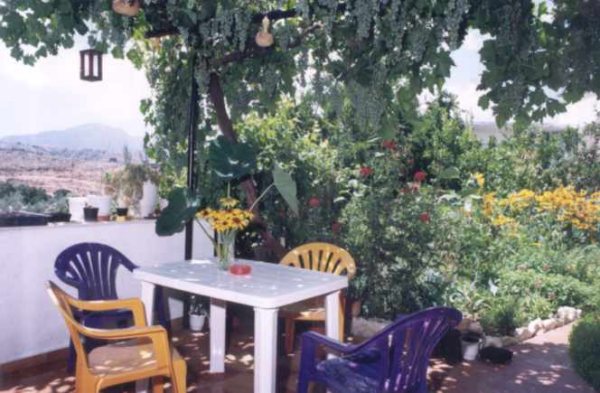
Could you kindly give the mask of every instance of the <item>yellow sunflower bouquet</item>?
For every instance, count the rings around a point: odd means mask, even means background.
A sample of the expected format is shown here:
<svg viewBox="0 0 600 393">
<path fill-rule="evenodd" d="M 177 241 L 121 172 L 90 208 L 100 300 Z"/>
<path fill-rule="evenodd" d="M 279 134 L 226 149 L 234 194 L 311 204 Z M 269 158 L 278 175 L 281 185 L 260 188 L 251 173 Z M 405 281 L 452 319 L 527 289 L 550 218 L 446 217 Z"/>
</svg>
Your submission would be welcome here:
<svg viewBox="0 0 600 393">
<path fill-rule="evenodd" d="M 245 229 L 249 224 L 254 216 L 252 212 L 238 207 L 239 203 L 237 199 L 229 197 L 219 199 L 220 209 L 205 208 L 199 211 L 196 215 L 197 219 L 203 219 L 213 228 L 216 233 L 216 238 L 210 235 L 201 224 L 200 226 L 211 241 L 216 249 L 219 265 L 225 271 L 232 262 L 234 257 L 234 245 L 237 231 Z"/>
</svg>

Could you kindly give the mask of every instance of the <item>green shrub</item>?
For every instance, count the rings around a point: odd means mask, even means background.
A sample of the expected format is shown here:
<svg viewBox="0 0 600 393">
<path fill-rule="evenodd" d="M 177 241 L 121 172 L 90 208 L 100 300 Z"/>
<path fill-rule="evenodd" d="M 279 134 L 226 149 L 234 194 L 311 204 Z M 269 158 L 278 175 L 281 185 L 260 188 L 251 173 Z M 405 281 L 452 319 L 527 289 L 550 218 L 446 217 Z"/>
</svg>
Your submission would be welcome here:
<svg viewBox="0 0 600 393">
<path fill-rule="evenodd" d="M 555 274 L 541 273 L 529 270 L 523 271 L 511 271 L 502 271 L 500 278 L 500 286 L 505 293 L 516 296 L 522 296 L 525 292 L 529 296 L 536 294 L 541 296 L 550 302 L 554 311 L 560 306 L 571 306 L 591 310 L 595 307 L 589 300 L 593 298 L 594 290 L 592 286 L 584 283 L 572 277 Z"/>
<path fill-rule="evenodd" d="M 11 182 L 0 182 L 0 213 L 5 212 L 22 210 L 32 212 L 45 213 L 68 212 L 67 197 L 70 191 L 62 189 L 57 190 L 51 197 L 44 189 Z"/>
<path fill-rule="evenodd" d="M 569 350 L 576 372 L 585 380 L 592 385 L 593 388 L 600 392 L 600 314 L 590 314 L 581 320 L 573 329 L 569 338 L 570 346 Z"/>
<path fill-rule="evenodd" d="M 557 307 L 550 302 L 549 300 L 538 294 L 534 294 L 523 297 L 518 304 L 519 312 L 522 317 L 524 322 L 528 322 L 538 318 L 546 319 L 557 311 Z"/>
<path fill-rule="evenodd" d="M 484 330 L 487 334 L 504 336 L 513 334 L 514 330 L 525 323 L 525 320 L 519 311 L 521 308 L 518 300 L 513 297 L 499 297 L 497 298 L 493 298 L 491 307 L 484 312 L 480 321 Z"/>
<path fill-rule="evenodd" d="M 440 275 L 440 260 L 434 257 L 434 232 L 439 229 L 436 212 L 432 209 L 433 199 L 425 187 L 416 193 L 394 195 L 393 189 L 382 187 L 378 192 L 354 197 L 344 210 L 341 219 L 345 229 L 343 235 L 345 246 L 357 261 L 357 275 L 351 282 L 351 295 L 362 300 L 364 316 L 393 319 L 399 313 L 408 313 L 439 303 L 444 284 Z M 426 220 L 422 215 L 427 212 Z"/>
</svg>

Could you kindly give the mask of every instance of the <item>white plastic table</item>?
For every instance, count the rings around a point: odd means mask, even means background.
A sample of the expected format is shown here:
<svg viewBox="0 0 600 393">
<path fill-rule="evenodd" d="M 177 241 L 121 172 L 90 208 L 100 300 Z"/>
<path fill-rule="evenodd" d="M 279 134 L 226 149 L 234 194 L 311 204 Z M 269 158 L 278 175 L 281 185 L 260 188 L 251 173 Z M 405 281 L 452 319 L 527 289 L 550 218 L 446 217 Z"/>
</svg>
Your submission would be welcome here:
<svg viewBox="0 0 600 393">
<path fill-rule="evenodd" d="M 276 381 L 277 337 L 277 314 L 279 308 L 311 298 L 326 295 L 326 335 L 338 339 L 339 323 L 339 292 L 349 284 L 346 277 L 320 272 L 268 263 L 244 260 L 240 262 L 252 265 L 252 273 L 248 276 L 236 276 L 218 269 L 213 260 L 192 260 L 135 269 L 133 276 L 142 282 L 142 296 L 148 321 L 153 321 L 153 303 L 155 286 L 161 286 L 209 297 L 210 301 L 210 373 L 224 373 L 226 303 L 231 302 L 253 307 L 255 312 L 254 375 L 254 393 L 274 393 Z M 138 392 L 144 389 L 143 384 L 138 384 Z"/>
</svg>

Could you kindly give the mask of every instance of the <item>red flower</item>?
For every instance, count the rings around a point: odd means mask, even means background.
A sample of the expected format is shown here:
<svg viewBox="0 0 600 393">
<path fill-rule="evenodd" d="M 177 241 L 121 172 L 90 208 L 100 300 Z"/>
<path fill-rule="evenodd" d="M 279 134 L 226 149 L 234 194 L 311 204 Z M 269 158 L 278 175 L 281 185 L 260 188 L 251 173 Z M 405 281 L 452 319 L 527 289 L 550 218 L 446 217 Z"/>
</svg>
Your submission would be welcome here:
<svg viewBox="0 0 600 393">
<path fill-rule="evenodd" d="M 320 206 L 320 199 L 314 196 L 309 199 L 308 203 L 311 208 L 316 208 Z"/>
<path fill-rule="evenodd" d="M 425 212 L 424 212 L 419 215 L 420 222 L 421 221 L 425 223 L 431 222 L 430 221 L 430 217 L 429 213 Z"/>
<path fill-rule="evenodd" d="M 387 139 L 382 141 L 382 147 L 389 150 L 394 151 L 397 149 L 397 145 L 395 141 Z"/>
<path fill-rule="evenodd" d="M 366 166 L 364 166 L 360 168 L 359 172 L 361 176 L 366 177 L 367 177 L 373 174 L 374 172 L 373 168 Z"/>
<path fill-rule="evenodd" d="M 341 232 L 342 228 L 342 224 L 336 221 L 332 223 L 331 228 L 331 229 L 334 234 L 338 234 Z"/>
<path fill-rule="evenodd" d="M 414 175 L 414 180 L 419 183 L 424 181 L 425 180 L 427 176 L 426 172 L 419 170 Z"/>
</svg>

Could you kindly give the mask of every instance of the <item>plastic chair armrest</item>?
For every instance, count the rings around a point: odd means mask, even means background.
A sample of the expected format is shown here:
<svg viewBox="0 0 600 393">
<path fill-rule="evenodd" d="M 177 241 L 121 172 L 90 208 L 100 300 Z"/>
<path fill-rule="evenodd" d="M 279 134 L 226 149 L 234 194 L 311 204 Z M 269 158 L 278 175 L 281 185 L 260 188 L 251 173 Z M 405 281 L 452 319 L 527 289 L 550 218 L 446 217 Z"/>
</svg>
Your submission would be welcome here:
<svg viewBox="0 0 600 393">
<path fill-rule="evenodd" d="M 139 328 L 147 326 L 146 321 L 144 306 L 141 300 L 136 298 L 130 298 L 128 299 L 108 300 L 88 301 L 84 301 L 76 299 L 70 299 L 68 300 L 71 306 L 85 311 L 109 311 L 121 309 L 126 309 L 131 311 L 133 315 L 135 327 Z"/>
<path fill-rule="evenodd" d="M 336 340 L 324 335 L 312 331 L 303 334 L 302 338 L 303 348 L 305 342 L 310 345 L 320 345 L 326 348 L 342 354 L 347 354 L 353 352 L 356 346 L 355 345 L 343 344 Z"/>
</svg>

